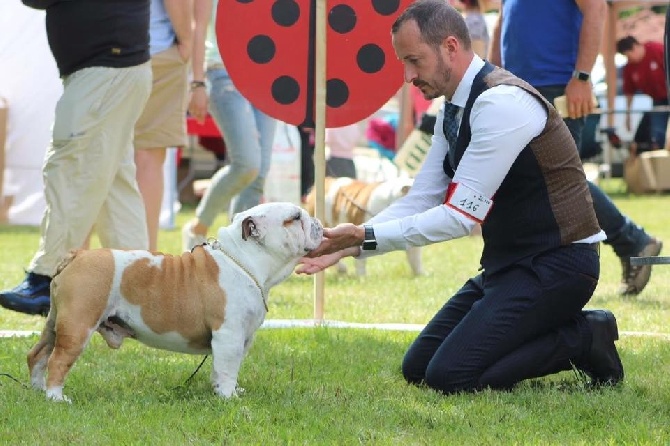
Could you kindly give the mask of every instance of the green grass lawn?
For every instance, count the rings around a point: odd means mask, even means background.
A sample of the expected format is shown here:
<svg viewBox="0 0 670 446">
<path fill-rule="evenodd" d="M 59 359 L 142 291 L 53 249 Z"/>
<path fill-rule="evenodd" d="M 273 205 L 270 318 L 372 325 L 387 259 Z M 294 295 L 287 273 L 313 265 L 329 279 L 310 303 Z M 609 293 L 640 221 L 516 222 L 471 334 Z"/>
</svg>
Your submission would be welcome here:
<svg viewBox="0 0 670 446">
<path fill-rule="evenodd" d="M 240 397 L 226 402 L 215 397 L 210 386 L 211 357 L 189 382 L 185 382 L 203 358 L 152 350 L 129 339 L 119 351 L 110 350 L 97 334 L 70 374 L 64 388 L 73 405 L 46 402 L 44 394 L 24 387 L 28 380 L 25 356 L 37 337 L 0 338 L 0 377 L 0 444 L 84 444 L 88 445 L 185 444 L 473 444 L 670 444 L 670 266 L 655 266 L 650 284 L 640 296 L 625 299 L 616 295 L 621 269 L 611 249 L 603 245 L 601 281 L 588 307 L 610 309 L 616 314 L 622 335 L 618 345 L 627 374 L 623 385 L 613 389 L 588 390 L 572 371 L 521 383 L 512 391 L 443 396 L 427 389 L 406 385 L 400 373 L 400 361 L 416 332 L 332 328 L 262 329 L 241 369 L 239 383 L 247 391 Z M 481 247 L 480 238 L 467 238 L 424 248 L 423 257 L 427 277 L 412 278 L 403 253 L 394 253 L 368 261 L 368 277 L 341 276 L 330 270 L 326 273 L 325 319 L 338 321 L 423 324 L 466 279 L 476 273 Z M 653 234 L 670 244 L 670 196 L 627 196 L 617 180 L 604 185 L 620 209 Z M 38 244 L 38 228 L 0 226 L 0 289 L 16 286 Z M 313 278 L 294 275 L 270 293 L 268 319 L 309 319 L 313 317 Z M 45 319 L 0 309 L 0 330 L 40 330 Z M 161 250 L 179 253 L 179 228 L 160 233 Z M 193 209 L 185 209 L 178 215 L 178 226 L 192 215 Z M 222 216 L 216 224 L 226 224 Z"/>
</svg>

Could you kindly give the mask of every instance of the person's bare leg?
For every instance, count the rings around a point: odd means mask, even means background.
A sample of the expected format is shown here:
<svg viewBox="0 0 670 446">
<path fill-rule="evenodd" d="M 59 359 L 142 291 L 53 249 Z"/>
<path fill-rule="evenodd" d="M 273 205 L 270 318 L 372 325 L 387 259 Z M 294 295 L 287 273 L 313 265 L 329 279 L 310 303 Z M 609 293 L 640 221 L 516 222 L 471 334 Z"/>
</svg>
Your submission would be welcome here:
<svg viewBox="0 0 670 446">
<path fill-rule="evenodd" d="M 166 156 L 166 148 L 150 148 L 135 150 L 136 176 L 140 192 L 141 192 L 145 206 L 148 232 L 149 238 L 149 248 L 152 252 L 157 250 L 159 223 L 164 187 L 164 179 L 163 166 Z"/>
</svg>

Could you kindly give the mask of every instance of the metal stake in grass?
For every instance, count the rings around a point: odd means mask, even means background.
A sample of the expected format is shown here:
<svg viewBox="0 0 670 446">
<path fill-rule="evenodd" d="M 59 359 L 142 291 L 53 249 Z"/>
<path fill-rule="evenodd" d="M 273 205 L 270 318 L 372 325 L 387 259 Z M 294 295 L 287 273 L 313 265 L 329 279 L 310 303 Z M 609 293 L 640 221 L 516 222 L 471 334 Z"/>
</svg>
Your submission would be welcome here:
<svg viewBox="0 0 670 446">
<path fill-rule="evenodd" d="M 670 257 L 652 256 L 647 257 L 631 257 L 630 262 L 631 266 L 651 265 L 660 264 L 670 264 Z"/>
</svg>

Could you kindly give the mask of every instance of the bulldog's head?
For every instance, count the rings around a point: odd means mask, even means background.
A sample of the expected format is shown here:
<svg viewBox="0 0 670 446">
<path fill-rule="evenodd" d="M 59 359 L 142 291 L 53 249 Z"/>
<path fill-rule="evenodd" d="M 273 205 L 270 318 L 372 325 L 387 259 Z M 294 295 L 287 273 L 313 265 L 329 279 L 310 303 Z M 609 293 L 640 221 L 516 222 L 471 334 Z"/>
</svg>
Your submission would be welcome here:
<svg viewBox="0 0 670 446">
<path fill-rule="evenodd" d="M 323 227 L 319 220 L 310 216 L 304 209 L 291 203 L 285 202 L 272 202 L 258 205 L 246 211 L 236 214 L 230 226 L 239 231 L 239 235 L 244 242 L 255 243 L 278 258 L 287 259 L 298 259 L 320 245 L 323 235 Z"/>
</svg>

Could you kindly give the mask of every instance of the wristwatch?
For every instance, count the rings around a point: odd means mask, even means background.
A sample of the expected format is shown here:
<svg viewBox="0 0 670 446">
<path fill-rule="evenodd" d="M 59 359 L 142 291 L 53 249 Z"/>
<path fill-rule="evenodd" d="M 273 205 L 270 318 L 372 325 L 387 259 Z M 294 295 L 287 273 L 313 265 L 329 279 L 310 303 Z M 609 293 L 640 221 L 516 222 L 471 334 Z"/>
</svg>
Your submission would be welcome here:
<svg viewBox="0 0 670 446">
<path fill-rule="evenodd" d="M 206 87 L 206 83 L 204 81 L 198 80 L 194 80 L 190 82 L 190 90 L 193 91 L 198 88 L 204 88 Z"/>
<path fill-rule="evenodd" d="M 364 240 L 361 246 L 361 250 L 376 250 L 377 246 L 377 242 L 375 236 L 373 228 L 371 225 L 364 225 Z"/>
<path fill-rule="evenodd" d="M 588 81 L 590 78 L 590 73 L 582 71 L 577 70 L 573 70 L 572 77 L 581 81 Z"/>
</svg>

